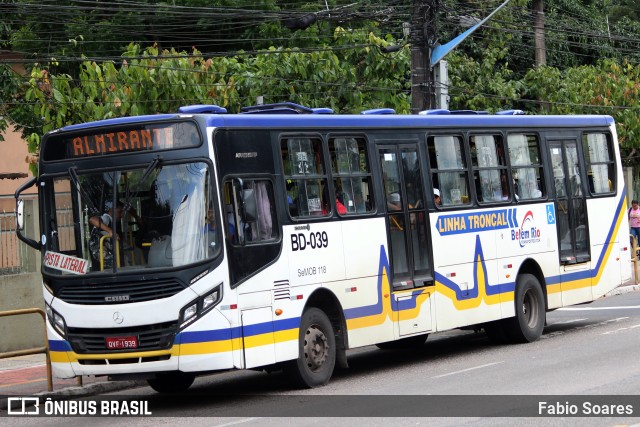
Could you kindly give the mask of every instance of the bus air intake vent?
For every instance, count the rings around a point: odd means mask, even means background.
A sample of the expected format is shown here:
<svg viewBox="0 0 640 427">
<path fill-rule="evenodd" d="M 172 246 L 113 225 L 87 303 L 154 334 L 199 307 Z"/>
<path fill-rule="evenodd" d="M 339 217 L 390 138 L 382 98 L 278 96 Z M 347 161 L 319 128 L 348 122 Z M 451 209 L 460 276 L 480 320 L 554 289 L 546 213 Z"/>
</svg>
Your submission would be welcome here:
<svg viewBox="0 0 640 427">
<path fill-rule="evenodd" d="M 274 281 L 273 296 L 274 301 L 279 300 L 290 300 L 290 285 L 288 280 L 284 280 L 280 281 Z"/>
<path fill-rule="evenodd" d="M 110 283 L 91 285 L 71 285 L 63 287 L 56 296 L 69 304 L 91 305 L 122 304 L 149 301 L 170 297 L 180 292 L 186 288 L 181 282 L 172 279 L 168 280 L 151 280 L 134 283 L 128 283 L 114 284 Z"/>
</svg>

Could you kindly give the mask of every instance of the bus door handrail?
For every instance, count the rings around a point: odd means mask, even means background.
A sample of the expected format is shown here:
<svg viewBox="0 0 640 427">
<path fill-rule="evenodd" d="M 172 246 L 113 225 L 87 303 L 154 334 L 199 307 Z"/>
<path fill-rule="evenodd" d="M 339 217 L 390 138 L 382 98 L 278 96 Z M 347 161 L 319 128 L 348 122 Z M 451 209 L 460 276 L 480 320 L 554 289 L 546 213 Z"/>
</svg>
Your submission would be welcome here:
<svg viewBox="0 0 640 427">
<path fill-rule="evenodd" d="M 106 234 L 108 235 L 103 235 L 100 239 L 99 243 L 100 265 L 100 271 L 104 271 L 104 240 L 108 238 L 114 237 L 110 234 Z M 112 243 L 115 247 L 115 255 L 116 263 L 117 267 L 120 267 L 120 254 L 118 238 L 114 240 L 116 241 Z"/>
</svg>

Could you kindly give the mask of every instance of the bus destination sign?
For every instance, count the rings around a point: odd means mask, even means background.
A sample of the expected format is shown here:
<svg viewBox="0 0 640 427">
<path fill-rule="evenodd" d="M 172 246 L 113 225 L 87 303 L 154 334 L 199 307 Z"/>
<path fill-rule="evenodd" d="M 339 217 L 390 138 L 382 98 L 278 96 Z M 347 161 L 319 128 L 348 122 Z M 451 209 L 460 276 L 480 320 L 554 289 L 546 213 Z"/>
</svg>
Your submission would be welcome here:
<svg viewBox="0 0 640 427">
<path fill-rule="evenodd" d="M 55 153 L 53 146 L 59 147 L 59 140 L 53 138 L 44 153 L 46 160 L 60 160 L 60 155 L 64 152 L 64 159 L 79 158 L 145 151 L 154 151 L 197 146 L 202 142 L 196 126 L 193 122 L 181 122 L 158 125 L 146 125 L 133 128 L 108 129 L 98 132 L 79 134 L 63 137 L 64 151 Z"/>
</svg>

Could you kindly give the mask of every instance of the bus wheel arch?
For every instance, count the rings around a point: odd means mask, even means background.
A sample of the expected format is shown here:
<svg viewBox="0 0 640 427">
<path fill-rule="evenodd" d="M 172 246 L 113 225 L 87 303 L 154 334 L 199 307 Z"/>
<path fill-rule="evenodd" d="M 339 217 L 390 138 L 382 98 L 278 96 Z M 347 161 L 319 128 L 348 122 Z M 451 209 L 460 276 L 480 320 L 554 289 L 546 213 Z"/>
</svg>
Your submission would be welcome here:
<svg viewBox="0 0 640 427">
<path fill-rule="evenodd" d="M 299 332 L 299 353 L 298 358 L 285 363 L 284 368 L 285 373 L 296 387 L 311 388 L 327 384 L 333 373 L 336 364 L 344 366 L 346 362 L 345 347 L 346 349 L 345 323 L 340 304 L 332 293 L 325 289 L 318 289 L 309 298 L 301 316 Z"/>
<path fill-rule="evenodd" d="M 546 282 L 545 277 L 539 265 L 535 260 L 529 258 L 524 261 L 519 270 L 517 277 L 520 277 L 523 274 L 529 274 L 534 275 L 540 285 L 544 298 L 544 303 L 545 311 L 548 311 L 548 298 Z M 517 278 L 516 279 L 516 286 L 517 284 Z"/>
<path fill-rule="evenodd" d="M 349 348 L 348 343 L 348 337 L 345 318 L 343 309 L 338 299 L 332 292 L 325 288 L 320 288 L 313 292 L 308 299 L 305 310 L 311 307 L 316 307 L 323 311 L 328 317 L 332 325 L 336 337 L 337 363 L 338 367 L 346 369 L 348 366 L 346 356 L 346 349 Z"/>
</svg>

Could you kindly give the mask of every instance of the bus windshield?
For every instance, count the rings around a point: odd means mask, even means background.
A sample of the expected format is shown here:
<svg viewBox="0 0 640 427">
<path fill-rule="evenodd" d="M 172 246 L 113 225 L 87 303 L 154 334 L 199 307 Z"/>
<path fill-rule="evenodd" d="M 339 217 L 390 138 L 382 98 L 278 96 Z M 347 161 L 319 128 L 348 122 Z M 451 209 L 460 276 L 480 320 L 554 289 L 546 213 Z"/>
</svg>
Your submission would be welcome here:
<svg viewBox="0 0 640 427">
<path fill-rule="evenodd" d="M 178 267 L 210 259 L 219 254 L 222 241 L 214 206 L 209 163 L 199 162 L 167 165 L 155 160 L 145 168 L 84 172 L 70 168 L 68 175 L 44 180 L 43 191 L 49 203 L 50 220 L 46 223 L 42 240 L 46 250 L 43 267 L 51 274 L 73 274 L 129 272 L 142 269 Z"/>
</svg>

